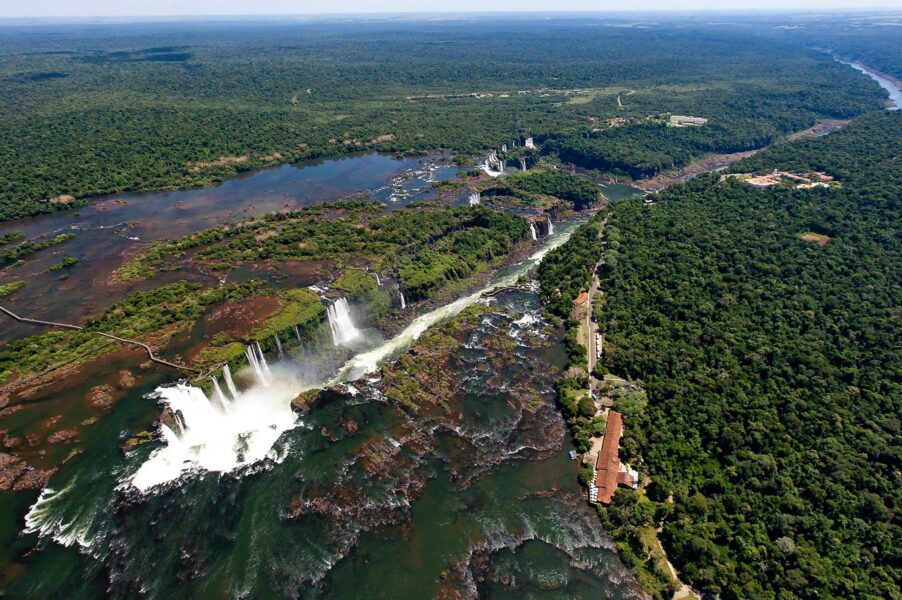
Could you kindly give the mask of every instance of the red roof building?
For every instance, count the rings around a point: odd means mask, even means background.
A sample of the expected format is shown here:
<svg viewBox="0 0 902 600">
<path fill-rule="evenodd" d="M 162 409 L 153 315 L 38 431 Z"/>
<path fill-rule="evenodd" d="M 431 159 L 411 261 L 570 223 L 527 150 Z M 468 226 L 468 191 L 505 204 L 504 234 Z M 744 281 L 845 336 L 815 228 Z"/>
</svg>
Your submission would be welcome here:
<svg viewBox="0 0 902 600">
<path fill-rule="evenodd" d="M 588 292 L 582 292 L 573 302 L 573 306 L 579 306 L 587 302 L 589 298 Z"/>
<path fill-rule="evenodd" d="M 621 463 L 619 459 L 619 447 L 623 430 L 622 415 L 611 409 L 608 413 L 606 427 L 601 449 L 597 457 L 595 469 L 595 478 L 596 494 L 592 494 L 601 504 L 607 504 L 611 502 L 618 485 L 627 485 L 635 488 L 637 483 L 633 474 L 625 469 L 621 471 Z"/>
</svg>

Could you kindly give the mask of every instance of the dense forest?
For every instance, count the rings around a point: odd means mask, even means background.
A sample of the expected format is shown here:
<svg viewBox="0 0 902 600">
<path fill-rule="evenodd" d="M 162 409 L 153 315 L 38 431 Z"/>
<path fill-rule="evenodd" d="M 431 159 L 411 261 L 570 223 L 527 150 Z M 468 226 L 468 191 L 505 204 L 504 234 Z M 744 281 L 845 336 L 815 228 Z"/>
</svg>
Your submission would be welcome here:
<svg viewBox="0 0 902 600">
<path fill-rule="evenodd" d="M 0 104 L 17 108 L 0 114 L 0 220 L 77 206 L 86 196 L 137 189 L 166 189 L 217 182 L 240 171 L 284 162 L 370 150 L 403 153 L 436 151 L 476 153 L 530 136 L 557 140 L 549 149 L 592 168 L 640 176 L 680 164 L 702 153 L 760 146 L 822 118 L 851 116 L 875 107 L 885 95 L 872 81 L 795 40 L 772 39 L 753 28 L 727 29 L 678 20 L 633 29 L 611 19 L 561 19 L 500 22 L 484 19 L 405 23 L 282 22 L 8 26 L 0 28 Z M 645 125 L 647 117 L 667 113 L 700 114 L 711 121 L 698 131 Z M 594 132 L 616 116 L 641 121 L 611 131 Z"/>
<path fill-rule="evenodd" d="M 827 137 L 778 146 L 738 166 L 734 170 L 819 169 L 836 176 L 841 186 L 803 190 L 784 187 L 756 189 L 742 182 L 707 175 L 657 195 L 652 205 L 630 200 L 613 205 L 606 236 L 616 236 L 619 250 L 608 245 L 602 283 L 607 300 L 599 315 L 606 340 L 603 368 L 644 384 L 649 403 L 627 415 L 622 456 L 650 475 L 651 484 L 642 492 L 620 490 L 611 508 L 601 509 L 607 526 L 626 548 L 640 547 L 639 529 L 661 522 L 664 545 L 684 580 L 713 598 L 898 598 L 900 578 L 900 489 L 898 475 L 902 399 L 900 354 L 900 200 L 902 193 L 902 113 L 874 113 Z"/>
</svg>

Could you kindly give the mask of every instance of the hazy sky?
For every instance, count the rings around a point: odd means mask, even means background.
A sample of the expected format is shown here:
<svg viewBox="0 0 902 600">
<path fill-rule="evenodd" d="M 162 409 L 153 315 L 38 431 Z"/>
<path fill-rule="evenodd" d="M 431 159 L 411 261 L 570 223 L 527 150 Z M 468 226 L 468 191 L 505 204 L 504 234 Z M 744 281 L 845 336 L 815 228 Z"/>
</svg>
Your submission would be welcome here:
<svg viewBox="0 0 902 600">
<path fill-rule="evenodd" d="M 902 10 L 902 0 L 566 0 L 562 2 L 551 2 L 547 0 L 424 0 L 63 0 L 0 0 L 0 16 L 118 16 L 207 15 L 361 13 L 394 12 L 551 11 L 696 10 L 702 9 L 717 10 L 863 9 L 868 8 Z"/>
</svg>

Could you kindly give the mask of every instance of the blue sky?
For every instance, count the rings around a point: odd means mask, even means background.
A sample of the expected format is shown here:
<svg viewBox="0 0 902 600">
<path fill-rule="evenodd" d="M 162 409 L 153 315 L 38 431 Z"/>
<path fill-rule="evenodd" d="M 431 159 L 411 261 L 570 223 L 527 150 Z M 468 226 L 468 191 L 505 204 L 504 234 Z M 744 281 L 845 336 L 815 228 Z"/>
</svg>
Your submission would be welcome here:
<svg viewBox="0 0 902 600">
<path fill-rule="evenodd" d="M 898 9 L 902 14 L 902 0 L 567 0 L 563 2 L 550 2 L 546 0 L 457 0 L 453 2 L 444 0 L 195 0 L 0 0 L 0 16 L 12 17 L 35 16 L 45 17 L 50 16 L 75 17 L 94 16 L 223 15 L 323 14 L 344 13 L 482 11 L 578 11 L 669 10 L 780 10 L 807 9 L 820 11 L 830 9 Z"/>
</svg>

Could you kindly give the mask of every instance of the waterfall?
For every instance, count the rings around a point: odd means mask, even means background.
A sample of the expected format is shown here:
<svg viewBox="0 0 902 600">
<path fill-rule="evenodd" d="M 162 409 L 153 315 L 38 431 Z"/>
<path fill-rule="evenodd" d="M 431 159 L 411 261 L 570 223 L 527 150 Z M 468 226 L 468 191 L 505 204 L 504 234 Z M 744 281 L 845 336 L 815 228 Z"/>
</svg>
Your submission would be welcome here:
<svg viewBox="0 0 902 600">
<path fill-rule="evenodd" d="M 256 345 L 252 344 L 247 346 L 246 350 L 246 354 L 248 361 L 254 372 L 257 380 L 259 384 L 265 386 L 269 385 L 271 378 L 271 372 L 258 342 Z"/>
<path fill-rule="evenodd" d="M 475 192 L 470 194 L 469 199 L 469 206 L 473 206 L 481 204 L 481 197 L 479 192 Z"/>
<path fill-rule="evenodd" d="M 297 341 L 298 339 L 299 344 L 303 344 L 297 325 L 294 326 L 294 331 L 296 335 Z"/>
<path fill-rule="evenodd" d="M 268 380 L 271 380 L 271 371 L 269 367 L 259 342 L 256 342 L 256 347 L 258 354 L 259 361 L 266 375 Z"/>
<path fill-rule="evenodd" d="M 404 295 L 399 286 L 398 287 L 398 292 L 399 290 L 401 308 L 402 310 L 406 309 L 406 301 Z"/>
<path fill-rule="evenodd" d="M 504 171 L 504 162 L 503 160 L 499 160 L 498 163 L 498 169 L 499 173 L 503 173 Z"/>
<path fill-rule="evenodd" d="M 279 338 L 278 334 L 275 334 L 275 339 L 277 350 L 279 355 L 283 355 L 283 351 L 280 339 Z"/>
<path fill-rule="evenodd" d="M 525 141 L 524 145 L 526 148 L 530 148 L 535 149 L 535 146 L 534 141 L 532 137 L 528 137 Z"/>
<path fill-rule="evenodd" d="M 223 366 L 223 376 L 227 387 L 232 398 L 233 399 L 237 399 L 238 393 L 232 377 L 228 363 Z"/>
<path fill-rule="evenodd" d="M 377 285 L 377 286 L 381 286 L 381 281 L 378 273 L 374 273 Z"/>
<path fill-rule="evenodd" d="M 223 410 L 227 410 L 229 404 L 227 399 L 223 393 L 221 389 L 217 379 L 215 376 L 211 376 L 210 378 L 213 385 L 213 393 L 216 399 L 220 406 Z"/>
<path fill-rule="evenodd" d="M 504 144 L 502 144 L 501 152 L 505 153 L 508 151 L 508 147 L 506 143 Z"/>
<path fill-rule="evenodd" d="M 526 158 L 520 158 L 521 168 L 522 171 L 527 171 L 527 163 Z"/>
<path fill-rule="evenodd" d="M 537 241 L 537 234 L 536 229 L 534 223 L 530 221 L 529 224 L 531 235 L 533 241 Z"/>
<path fill-rule="evenodd" d="M 549 215 L 548 220 L 548 235 L 553 235 L 554 231 L 554 227 L 551 219 Z"/>
<path fill-rule="evenodd" d="M 561 227 L 561 234 L 545 242 L 528 258 L 498 274 L 483 288 L 419 316 L 393 338 L 355 355 L 328 381 L 303 379 L 298 373 L 287 370 L 277 370 L 269 386 L 253 385 L 237 394 L 227 367 L 223 366 L 223 376 L 234 397 L 227 412 L 215 410 L 201 389 L 183 384 L 157 388 L 160 403 L 178 415 L 179 429 L 187 424 L 188 428 L 179 435 L 164 425 L 160 427 L 163 444 L 154 450 L 128 482 L 142 492 L 158 485 L 177 480 L 187 472 L 227 473 L 267 458 L 278 461 L 284 456 L 285 446 L 280 440 L 284 432 L 298 426 L 299 421 L 290 404 L 300 393 L 310 389 L 354 380 L 374 371 L 410 346 L 427 329 L 457 314 L 489 292 L 512 285 L 554 249 L 565 243 L 579 221 Z M 256 344 L 247 347 L 248 360 L 252 367 L 258 362 Z M 36 519 L 36 507 L 27 518 Z"/>
<path fill-rule="evenodd" d="M 349 306 L 346 298 L 340 298 L 328 307 L 327 312 L 330 327 L 332 334 L 334 346 L 343 345 L 360 337 L 360 332 L 355 326 L 351 318 Z"/>
</svg>

